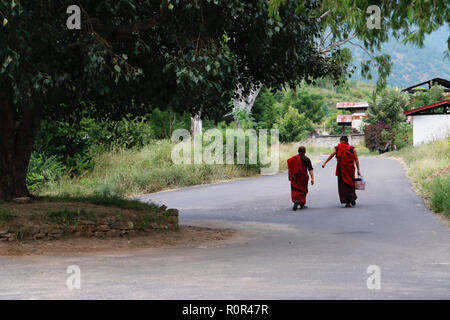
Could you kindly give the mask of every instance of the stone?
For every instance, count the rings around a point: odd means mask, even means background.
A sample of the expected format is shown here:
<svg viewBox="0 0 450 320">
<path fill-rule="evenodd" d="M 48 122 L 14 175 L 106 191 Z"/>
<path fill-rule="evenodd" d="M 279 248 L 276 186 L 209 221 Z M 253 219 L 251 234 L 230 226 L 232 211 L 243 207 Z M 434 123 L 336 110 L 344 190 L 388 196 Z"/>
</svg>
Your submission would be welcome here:
<svg viewBox="0 0 450 320">
<path fill-rule="evenodd" d="M 54 228 L 46 227 L 41 227 L 39 233 L 47 234 L 52 232 L 50 231 L 54 230 L 52 229 Z"/>
<path fill-rule="evenodd" d="M 108 237 L 119 237 L 121 234 L 122 233 L 118 230 L 109 230 L 111 231 L 107 231 L 105 235 Z"/>
<path fill-rule="evenodd" d="M 105 233 L 103 232 L 95 232 L 94 235 L 96 237 L 102 238 L 105 237 Z"/>
<path fill-rule="evenodd" d="M 125 222 L 117 222 L 112 224 L 112 228 L 116 229 L 125 230 L 130 230 L 134 229 L 134 225 L 133 222 L 127 221 Z"/>
<path fill-rule="evenodd" d="M 167 208 L 167 206 L 163 205 L 159 208 L 163 211 L 165 211 Z"/>
<path fill-rule="evenodd" d="M 46 234 L 42 233 L 37 233 L 39 234 L 35 234 L 34 237 L 36 240 L 45 238 L 46 236 Z"/>
<path fill-rule="evenodd" d="M 32 235 L 37 234 L 41 231 L 40 230 L 39 227 L 28 227 L 26 230 L 27 233 Z"/>
<path fill-rule="evenodd" d="M 159 229 L 159 225 L 155 223 L 154 223 L 150 226 L 154 229 Z"/>
<path fill-rule="evenodd" d="M 20 197 L 18 198 L 14 198 L 12 201 L 19 204 L 24 204 L 29 203 L 31 202 L 31 198 L 29 197 Z"/>
<path fill-rule="evenodd" d="M 134 230 L 130 230 L 130 232 L 129 230 L 127 234 L 130 236 L 135 236 L 136 235 L 136 231 Z"/>
<path fill-rule="evenodd" d="M 8 233 L 9 230 L 7 229 L 0 229 L 0 236 Z"/>
<path fill-rule="evenodd" d="M 50 232 L 47 233 L 54 235 L 55 234 L 62 234 L 64 233 L 62 229 L 52 229 L 51 231 L 50 229 Z"/>
<path fill-rule="evenodd" d="M 177 216 L 178 218 L 179 214 L 179 210 L 177 209 L 168 209 L 167 212 L 168 215 L 173 216 Z"/>
<path fill-rule="evenodd" d="M 98 226 L 98 230 L 101 231 L 109 231 L 111 229 L 109 225 L 105 224 L 102 224 Z"/>
<path fill-rule="evenodd" d="M 81 220 L 83 221 L 79 221 L 80 224 L 87 225 L 95 225 L 95 222 L 86 220 Z"/>
</svg>

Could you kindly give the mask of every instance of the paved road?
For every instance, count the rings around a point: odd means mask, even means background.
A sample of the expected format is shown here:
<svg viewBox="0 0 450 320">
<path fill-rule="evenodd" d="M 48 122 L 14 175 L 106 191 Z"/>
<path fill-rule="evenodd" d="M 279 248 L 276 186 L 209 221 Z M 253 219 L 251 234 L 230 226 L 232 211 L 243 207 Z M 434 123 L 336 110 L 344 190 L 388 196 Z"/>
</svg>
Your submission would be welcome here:
<svg viewBox="0 0 450 320">
<path fill-rule="evenodd" d="M 230 182 L 144 196 L 142 200 L 159 202 L 181 209 L 181 222 L 187 224 L 219 226 L 239 229 L 251 236 L 245 241 L 228 245 L 182 249 L 171 249 L 158 253 L 136 253 L 96 256 L 55 256 L 24 258 L 0 258 L 0 299 L 17 298 L 42 298 L 59 299 L 63 298 L 168 299 L 318 299 L 381 299 L 450 298 L 450 229 L 426 208 L 423 202 L 412 190 L 400 164 L 393 160 L 373 158 L 361 158 L 361 166 L 367 180 L 367 190 L 358 193 L 357 207 L 345 209 L 338 203 L 337 188 L 333 161 L 325 170 L 316 166 L 316 185 L 310 189 L 309 209 L 295 212 L 291 211 L 289 188 L 286 174 Z M 82 272 L 82 289 L 78 291 L 67 291 L 65 284 L 67 276 L 64 269 L 71 264 L 80 265 Z M 369 276 L 366 272 L 369 265 L 377 265 L 381 270 L 381 290 L 367 290 L 366 280 Z"/>
</svg>

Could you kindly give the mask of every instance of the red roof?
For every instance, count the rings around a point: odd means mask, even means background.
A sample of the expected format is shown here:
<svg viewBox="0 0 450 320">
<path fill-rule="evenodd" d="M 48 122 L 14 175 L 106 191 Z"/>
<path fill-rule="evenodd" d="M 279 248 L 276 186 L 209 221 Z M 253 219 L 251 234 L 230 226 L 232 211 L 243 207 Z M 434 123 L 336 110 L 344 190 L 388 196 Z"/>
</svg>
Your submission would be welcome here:
<svg viewBox="0 0 450 320">
<path fill-rule="evenodd" d="M 418 112 L 425 110 L 434 108 L 439 107 L 443 105 L 449 104 L 450 106 L 450 100 L 444 100 L 430 105 L 424 106 L 417 108 L 404 112 L 405 115 L 413 115 Z"/>
</svg>

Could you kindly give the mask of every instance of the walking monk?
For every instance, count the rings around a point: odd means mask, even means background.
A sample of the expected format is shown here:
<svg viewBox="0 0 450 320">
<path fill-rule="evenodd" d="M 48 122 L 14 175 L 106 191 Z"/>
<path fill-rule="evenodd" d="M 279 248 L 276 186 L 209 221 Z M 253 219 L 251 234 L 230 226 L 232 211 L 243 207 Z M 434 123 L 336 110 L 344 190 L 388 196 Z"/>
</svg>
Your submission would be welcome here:
<svg viewBox="0 0 450 320">
<path fill-rule="evenodd" d="M 336 175 L 338 178 L 338 190 L 341 203 L 347 205 L 344 207 L 350 207 L 356 204 L 355 200 L 357 199 L 354 182 L 355 178 L 355 162 L 356 164 L 358 176 L 361 176 L 358 156 L 354 147 L 349 145 L 347 136 L 342 136 L 340 139 L 340 144 L 335 147 L 335 151 L 331 154 L 323 164 L 322 167 L 325 168 L 326 164 L 336 155 L 337 162 Z"/>
<path fill-rule="evenodd" d="M 306 147 L 300 146 L 298 150 L 298 154 L 292 157 L 287 160 L 288 168 L 288 176 L 291 183 L 291 196 L 294 203 L 293 209 L 295 212 L 300 204 L 300 209 L 307 208 L 306 203 L 306 195 L 308 192 L 308 188 L 309 174 L 311 177 L 311 185 L 314 185 L 314 179 L 313 168 L 311 162 L 309 158 L 305 156 L 306 152 Z"/>
</svg>

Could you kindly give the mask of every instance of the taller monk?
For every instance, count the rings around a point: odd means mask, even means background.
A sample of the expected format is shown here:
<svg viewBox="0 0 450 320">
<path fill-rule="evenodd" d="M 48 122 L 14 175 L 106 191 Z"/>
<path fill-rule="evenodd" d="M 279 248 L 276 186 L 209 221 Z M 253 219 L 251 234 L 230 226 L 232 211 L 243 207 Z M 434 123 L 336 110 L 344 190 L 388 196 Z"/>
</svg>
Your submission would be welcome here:
<svg viewBox="0 0 450 320">
<path fill-rule="evenodd" d="M 348 137 L 343 135 L 340 139 L 340 143 L 322 165 L 324 169 L 326 165 L 335 155 L 337 160 L 336 175 L 338 178 L 338 190 L 341 203 L 346 205 L 345 207 L 355 206 L 357 197 L 355 190 L 355 163 L 357 170 L 358 176 L 361 176 L 358 156 L 354 147 L 348 144 Z"/>
</svg>

